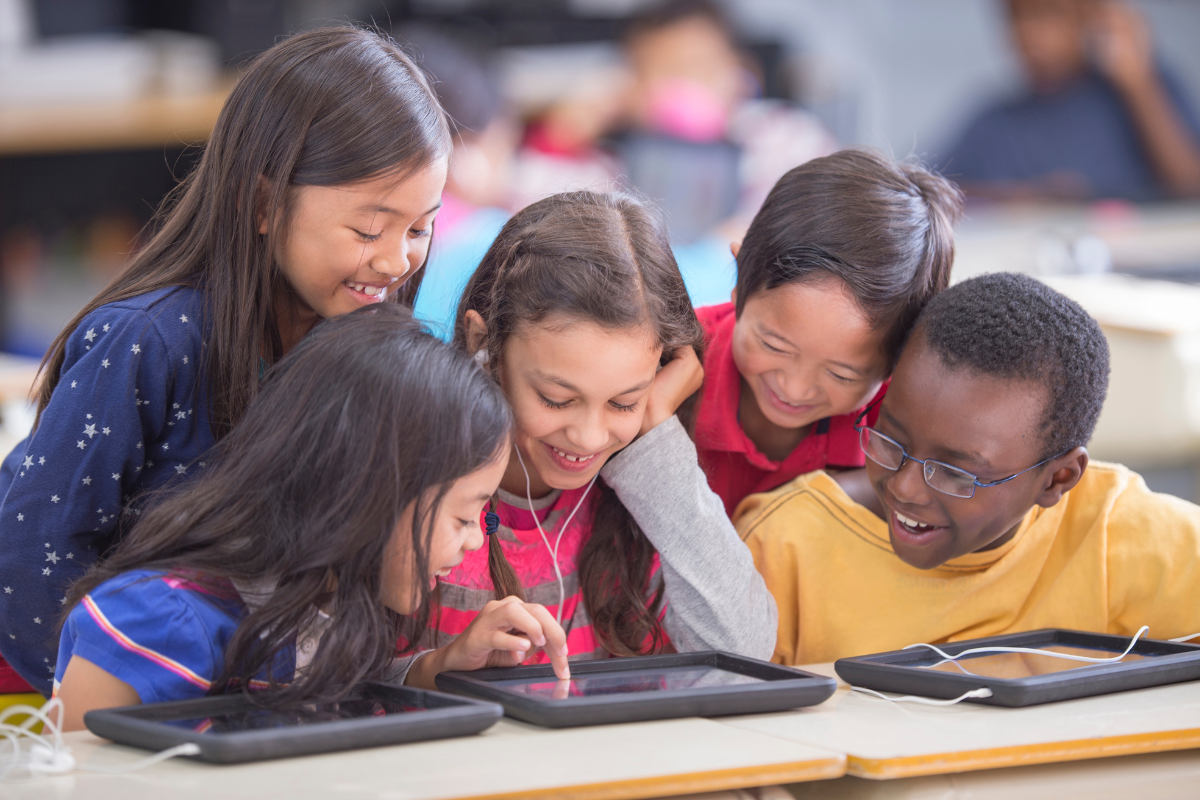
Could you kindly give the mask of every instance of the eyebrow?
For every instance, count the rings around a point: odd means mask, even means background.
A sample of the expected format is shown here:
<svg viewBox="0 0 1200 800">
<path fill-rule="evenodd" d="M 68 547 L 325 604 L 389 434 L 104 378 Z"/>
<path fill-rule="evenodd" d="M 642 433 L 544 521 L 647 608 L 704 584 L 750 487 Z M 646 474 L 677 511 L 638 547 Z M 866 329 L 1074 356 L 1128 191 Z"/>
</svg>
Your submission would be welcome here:
<svg viewBox="0 0 1200 800">
<path fill-rule="evenodd" d="M 384 213 L 388 214 L 401 215 L 401 211 L 385 206 L 373 206 L 368 204 L 359 207 L 358 211 L 368 211 L 376 213 Z M 440 200 L 438 203 L 431 208 L 420 215 L 420 217 L 426 216 L 441 208 L 443 204 Z"/>
<path fill-rule="evenodd" d="M 789 339 L 778 333 L 763 323 L 758 323 L 759 332 L 763 335 L 775 338 L 786 344 L 794 349 L 801 349 L 789 340 Z M 828 361 L 827 363 L 836 366 L 864 377 L 868 375 L 868 370 L 854 366 L 845 362 L 835 361 Z"/>
<path fill-rule="evenodd" d="M 542 372 L 534 369 L 533 374 L 535 378 L 544 382 L 552 383 L 577 394 L 583 394 L 583 392 L 572 384 L 565 380 L 556 376 Z M 637 391 L 643 390 L 652 384 L 653 378 L 650 379 L 614 395 L 614 397 L 619 397 Z"/>
<path fill-rule="evenodd" d="M 944 454 L 945 458 L 960 462 L 965 462 L 973 466 L 985 468 L 991 468 L 991 462 L 979 453 L 970 453 L 940 446 L 940 451 Z M 906 436 L 907 431 L 901 423 L 893 416 L 881 407 L 880 414 L 880 419 L 886 419 L 888 425 L 896 430 L 900 436 Z M 940 457 L 933 460 L 942 460 Z"/>
</svg>

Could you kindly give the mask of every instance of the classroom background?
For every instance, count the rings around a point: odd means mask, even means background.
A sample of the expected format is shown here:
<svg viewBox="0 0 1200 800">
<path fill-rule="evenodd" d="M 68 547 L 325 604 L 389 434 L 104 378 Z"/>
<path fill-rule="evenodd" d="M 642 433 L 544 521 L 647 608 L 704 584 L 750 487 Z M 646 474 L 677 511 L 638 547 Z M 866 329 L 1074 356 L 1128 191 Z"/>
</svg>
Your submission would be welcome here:
<svg viewBox="0 0 1200 800">
<path fill-rule="evenodd" d="M 1013 270 L 1035 274 L 1082 303 L 1102 323 L 1114 354 L 1111 389 L 1091 450 L 1093 458 L 1123 461 L 1143 473 L 1153 488 L 1196 501 L 1200 496 L 1200 190 L 1181 169 L 1178 181 L 1155 181 L 1107 156 L 1106 147 L 1140 147 L 1110 101 L 1111 126 L 1046 113 L 1047 134 L 1025 150 L 1014 136 L 991 148 L 972 125 L 1003 99 L 1023 98 L 1030 109 L 1030 59 L 1014 46 L 1013 6 L 1070 6 L 1075 0 L 743 0 L 660 3 L 631 0 L 0 0 L 0 450 L 7 453 L 33 422 L 25 399 L 35 363 L 60 329 L 111 277 L 138 246 L 155 207 L 194 163 L 241 63 L 289 32 L 342 21 L 378 26 L 405 42 L 438 81 L 443 102 L 458 124 L 455 157 L 417 312 L 443 328 L 462 284 L 509 213 L 540 197 L 570 188 L 631 188 L 656 201 L 666 214 L 680 266 L 696 305 L 727 300 L 734 279 L 730 250 L 774 181 L 790 167 L 845 146 L 869 144 L 901 157 L 916 156 L 963 183 L 972 197 L 959 230 L 955 280 L 988 271 Z M 1122 5 L 1151 51 L 1156 73 L 1185 133 L 1200 144 L 1200 5 L 1192 0 L 1140 0 Z M 1056 150 L 1104 164 L 1091 184 L 1074 176 L 1013 186 L 1003 176 Z"/>
</svg>

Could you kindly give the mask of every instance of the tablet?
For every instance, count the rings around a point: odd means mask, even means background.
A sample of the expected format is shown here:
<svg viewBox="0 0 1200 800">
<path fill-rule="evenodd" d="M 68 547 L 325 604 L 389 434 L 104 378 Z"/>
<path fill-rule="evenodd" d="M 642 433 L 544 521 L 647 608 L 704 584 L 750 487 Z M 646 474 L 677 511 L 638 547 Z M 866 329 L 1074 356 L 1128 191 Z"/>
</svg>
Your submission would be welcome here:
<svg viewBox="0 0 1200 800">
<path fill-rule="evenodd" d="M 499 703 L 510 717 L 546 727 L 566 727 L 694 716 L 710 716 L 772 712 L 817 704 L 829 698 L 836 689 L 836 680 L 799 670 L 722 652 L 707 652 L 609 659 L 571 663 L 571 680 L 558 681 L 550 665 L 442 673 L 436 677 L 438 688 Z"/>
<path fill-rule="evenodd" d="M 1140 638 L 1128 654 L 1119 661 L 1098 664 L 1025 653 L 982 653 L 948 661 L 926 647 L 841 659 L 834 663 L 837 674 L 850 685 L 881 691 L 945 699 L 956 698 L 973 689 L 988 688 L 992 696 L 967 701 L 1009 707 L 1027 706 L 1200 679 L 1200 646 Z M 948 656 L 973 648 L 994 646 L 1032 648 L 1096 658 L 1116 657 L 1127 649 L 1131 637 L 1060 629 L 1047 629 L 938 645 Z"/>
<path fill-rule="evenodd" d="M 91 711 L 83 719 L 90 732 L 120 744 L 158 751 L 189 742 L 199 746 L 198 760 L 219 763 L 236 763 L 476 734 L 492 726 L 504 713 L 499 705 L 407 687 L 365 682 L 340 703 L 302 705 L 284 710 L 269 710 L 257 706 L 241 694 Z"/>
</svg>

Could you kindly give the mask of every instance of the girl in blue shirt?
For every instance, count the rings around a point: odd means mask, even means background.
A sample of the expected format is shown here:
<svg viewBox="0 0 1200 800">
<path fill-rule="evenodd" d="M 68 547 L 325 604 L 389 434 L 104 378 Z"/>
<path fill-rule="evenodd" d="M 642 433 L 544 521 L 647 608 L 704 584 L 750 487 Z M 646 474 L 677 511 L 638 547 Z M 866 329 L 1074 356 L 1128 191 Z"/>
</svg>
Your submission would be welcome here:
<svg viewBox="0 0 1200 800">
<path fill-rule="evenodd" d="M 337 699 L 364 679 L 402 680 L 410 659 L 396 659 L 397 639 L 412 641 L 428 622 L 432 583 L 484 542 L 479 520 L 507 465 L 512 414 L 498 386 L 471 360 L 420 329 L 404 308 L 382 305 L 324 322 L 275 368 L 235 429 L 218 445 L 201 475 L 181 490 L 166 490 L 140 517 L 115 552 L 71 588 L 58 658 L 56 695 L 64 704 L 65 729 L 79 728 L 88 709 L 204 696 L 234 688 L 267 690 L 255 698 L 264 704 Z M 544 608 L 511 600 L 463 640 L 484 651 L 509 640 L 514 649 L 565 643 L 565 636 Z"/>
<path fill-rule="evenodd" d="M 393 41 L 375 33 L 347 27 L 303 32 L 266 51 L 245 71 L 226 102 L 197 168 L 163 205 L 156 233 L 115 280 L 77 315 L 54 342 L 43 364 L 34 433 L 7 457 L 0 474 L 0 653 L 37 690 L 48 694 L 56 668 L 54 622 L 63 609 L 69 585 L 119 541 L 144 492 L 207 469 L 207 451 L 239 421 L 258 389 L 262 371 L 294 346 L 318 320 L 386 301 L 410 304 L 418 282 L 409 280 L 425 261 L 451 149 L 448 123 L 423 74 Z"/>
</svg>

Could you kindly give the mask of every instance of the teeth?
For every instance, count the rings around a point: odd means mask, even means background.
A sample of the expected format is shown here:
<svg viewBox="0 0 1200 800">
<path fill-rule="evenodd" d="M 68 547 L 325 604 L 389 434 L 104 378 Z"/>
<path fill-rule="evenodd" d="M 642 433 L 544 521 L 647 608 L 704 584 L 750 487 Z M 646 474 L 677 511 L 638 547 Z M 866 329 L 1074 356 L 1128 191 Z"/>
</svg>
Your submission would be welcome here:
<svg viewBox="0 0 1200 800">
<path fill-rule="evenodd" d="M 446 569 L 438 570 L 435 574 L 439 577 L 446 577 L 451 573 L 451 568 L 444 568 Z"/>
<path fill-rule="evenodd" d="M 904 516 L 898 512 L 896 512 L 897 519 L 903 524 L 911 528 L 918 529 L 927 529 L 935 526 L 925 524 Z"/>
<path fill-rule="evenodd" d="M 566 460 L 573 462 L 584 462 L 589 461 L 595 457 L 595 454 L 584 457 L 572 456 L 562 451 L 552 447 L 555 453 Z"/>
<path fill-rule="evenodd" d="M 348 281 L 345 282 L 345 285 L 354 290 L 372 297 L 379 296 L 386 296 L 387 287 L 378 287 L 365 285 Z"/>
</svg>

